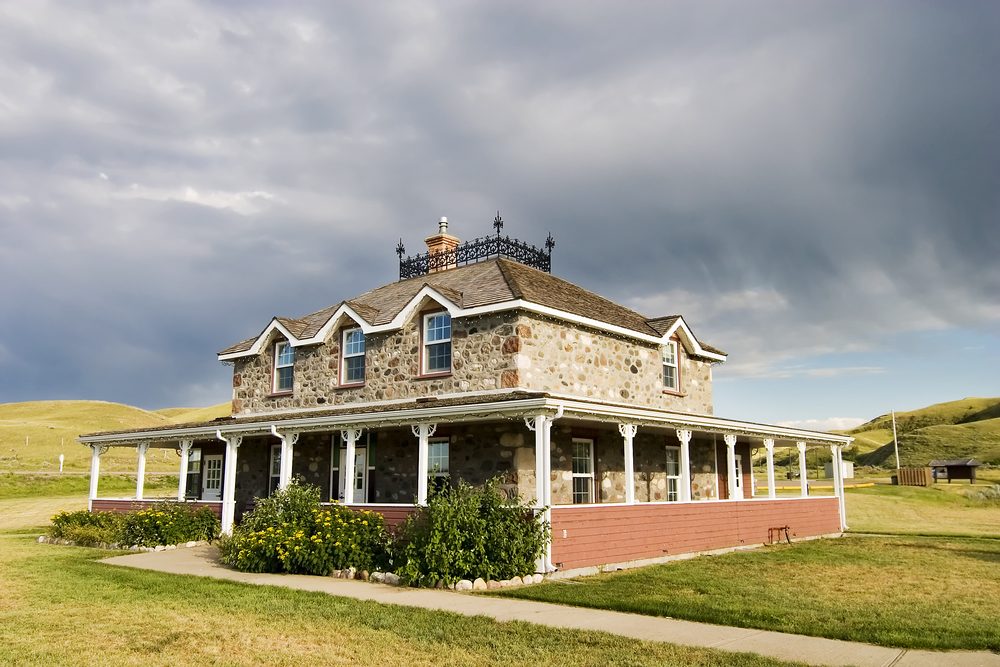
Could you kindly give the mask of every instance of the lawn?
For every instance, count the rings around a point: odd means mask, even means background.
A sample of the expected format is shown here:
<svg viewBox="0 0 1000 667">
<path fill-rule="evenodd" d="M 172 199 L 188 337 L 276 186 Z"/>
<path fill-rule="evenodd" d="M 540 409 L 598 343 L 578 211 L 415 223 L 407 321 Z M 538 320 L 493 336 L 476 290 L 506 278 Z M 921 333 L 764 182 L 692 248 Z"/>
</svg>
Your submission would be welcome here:
<svg viewBox="0 0 1000 667">
<path fill-rule="evenodd" d="M 1000 599 L 1000 540 L 878 537 L 849 537 L 835 540 L 818 540 L 689 560 L 496 593 L 506 596 L 730 625 L 773 630 L 907 648 L 952 649 L 987 649 L 1000 652 L 1000 625 L 997 621 L 996 601 Z"/>
<path fill-rule="evenodd" d="M 40 545 L 27 538 L 0 534 L 0 664 L 90 665 L 101 664 L 175 665 L 180 664 L 258 664 L 281 665 L 322 664 L 493 665 L 530 664 L 588 665 L 740 665 L 749 667 L 790 664 L 756 656 L 638 641 L 601 633 L 560 630 L 523 623 L 500 623 L 488 619 L 357 601 L 323 594 L 134 570 L 93 562 L 106 552 L 81 548 Z"/>
<path fill-rule="evenodd" d="M 977 503 L 964 495 L 972 489 L 985 489 L 989 484 L 980 483 L 973 487 L 966 482 L 955 484 L 938 484 L 930 488 L 918 487 L 879 485 L 869 488 L 849 489 L 846 494 L 847 522 L 852 532 L 872 532 L 896 534 L 993 536 L 1000 539 L 1000 505 Z"/>
</svg>

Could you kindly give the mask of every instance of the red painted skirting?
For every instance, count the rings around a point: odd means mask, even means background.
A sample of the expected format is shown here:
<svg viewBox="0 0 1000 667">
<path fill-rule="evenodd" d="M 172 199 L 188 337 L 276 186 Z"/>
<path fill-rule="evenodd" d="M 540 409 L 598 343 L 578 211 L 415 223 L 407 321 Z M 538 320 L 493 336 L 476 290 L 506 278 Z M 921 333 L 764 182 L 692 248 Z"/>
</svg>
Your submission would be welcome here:
<svg viewBox="0 0 1000 667">
<path fill-rule="evenodd" d="M 395 530 L 405 519 L 415 511 L 416 507 L 411 505 L 369 505 L 348 505 L 351 509 L 358 510 L 366 510 L 376 512 L 380 514 L 384 517 L 386 527 L 391 530 Z"/>
<path fill-rule="evenodd" d="M 117 512 L 122 513 L 144 509 L 162 504 L 164 500 L 146 500 L 124 499 L 95 499 L 92 503 L 92 511 L 98 511 Z M 207 507 L 213 510 L 216 515 L 221 518 L 222 508 L 222 504 L 218 502 L 194 501 L 186 501 L 184 504 L 197 507 Z"/>
<path fill-rule="evenodd" d="M 552 560 L 560 570 L 639 560 L 732 547 L 768 543 L 769 529 L 788 526 L 791 539 L 841 532 L 837 499 L 825 497 L 789 500 L 726 502 L 705 502 L 678 504 L 644 504 L 604 507 L 555 507 L 552 511 Z"/>
</svg>

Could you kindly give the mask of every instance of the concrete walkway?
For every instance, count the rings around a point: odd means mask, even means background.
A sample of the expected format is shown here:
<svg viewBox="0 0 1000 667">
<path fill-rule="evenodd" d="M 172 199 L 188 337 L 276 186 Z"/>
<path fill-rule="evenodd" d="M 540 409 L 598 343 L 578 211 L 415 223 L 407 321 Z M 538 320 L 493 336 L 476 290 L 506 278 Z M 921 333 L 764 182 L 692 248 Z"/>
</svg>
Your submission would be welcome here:
<svg viewBox="0 0 1000 667">
<path fill-rule="evenodd" d="M 563 606 L 554 604 L 435 590 L 395 587 L 358 581 L 299 575 L 251 574 L 231 570 L 221 565 L 216 547 L 203 546 L 187 549 L 132 554 L 104 559 L 103 563 L 170 573 L 210 577 L 250 584 L 278 586 L 382 603 L 445 611 L 471 616 L 485 616 L 500 621 L 522 621 L 560 628 L 601 631 L 636 639 L 740 652 L 751 652 L 780 659 L 819 665 L 855 665 L 859 667 L 934 667 L 945 665 L 959 667 L 1000 667 L 1000 655 L 984 652 L 940 652 L 896 649 L 865 644 L 775 632 L 739 628 L 617 612 Z"/>
</svg>

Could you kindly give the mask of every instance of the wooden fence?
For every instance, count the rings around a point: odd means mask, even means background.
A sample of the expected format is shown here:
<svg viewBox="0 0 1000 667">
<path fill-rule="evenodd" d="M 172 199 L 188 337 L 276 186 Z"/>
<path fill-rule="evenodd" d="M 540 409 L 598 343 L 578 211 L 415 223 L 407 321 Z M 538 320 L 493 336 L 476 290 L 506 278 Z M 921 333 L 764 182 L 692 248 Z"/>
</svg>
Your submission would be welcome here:
<svg viewBox="0 0 1000 667">
<path fill-rule="evenodd" d="M 931 487 L 933 483 L 932 469 L 929 467 L 906 467 L 898 469 L 898 485 Z"/>
</svg>

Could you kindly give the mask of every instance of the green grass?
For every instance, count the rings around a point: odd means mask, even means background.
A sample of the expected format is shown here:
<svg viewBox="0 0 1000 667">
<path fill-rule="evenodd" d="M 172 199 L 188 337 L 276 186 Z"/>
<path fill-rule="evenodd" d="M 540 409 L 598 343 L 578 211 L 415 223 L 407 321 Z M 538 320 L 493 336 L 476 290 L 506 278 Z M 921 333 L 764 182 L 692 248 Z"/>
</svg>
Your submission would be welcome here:
<svg viewBox="0 0 1000 667">
<path fill-rule="evenodd" d="M 982 463 L 1000 465 L 1000 398 L 967 398 L 933 405 L 921 409 L 896 413 L 898 442 L 901 464 L 908 466 L 922 466 L 937 458 L 959 458 L 974 457 Z M 856 438 L 854 446 L 845 452 L 848 457 L 864 465 L 895 467 L 895 453 L 893 444 L 891 414 L 885 414 L 846 432 Z"/>
<path fill-rule="evenodd" d="M 39 545 L 27 539 L 0 534 L 0 664 L 86 665 L 103 664 L 169 665 L 184 664 L 259 664 L 280 665 L 325 664 L 490 665 L 535 664 L 582 665 L 733 665 L 751 667 L 790 664 L 756 656 L 638 641 L 601 633 L 561 630 L 518 622 L 501 623 L 487 619 L 365 602 L 315 593 L 121 568 L 93 562 L 104 553 L 90 549 Z"/>
<path fill-rule="evenodd" d="M 973 487 L 968 482 L 940 483 L 932 487 L 918 487 L 879 485 L 870 488 L 848 489 L 846 496 L 847 518 L 851 532 L 868 532 L 894 534 L 937 535 L 967 535 L 1000 537 L 1000 506 L 975 502 L 964 495 L 971 490 L 987 488 L 989 482 L 982 482 Z"/>
<path fill-rule="evenodd" d="M 190 420 L 202 421 L 229 414 L 229 403 L 207 408 L 184 408 L 153 412 L 121 404 L 98 401 L 37 401 L 33 402 L 0 404 L 0 469 L 28 471 L 58 471 L 58 458 L 61 453 L 65 456 L 64 469 L 68 471 L 85 471 L 90 466 L 90 451 L 75 441 L 80 434 L 101 431 L 163 426 Z M 136 463 L 135 449 L 112 448 L 102 458 L 102 471 L 134 471 Z M 147 464 L 148 471 L 172 471 L 177 465 L 176 457 L 172 460 L 161 451 L 151 450 Z"/>
<path fill-rule="evenodd" d="M 504 591 L 498 595 L 581 606 L 796 633 L 907 648 L 1000 650 L 1000 626 L 997 622 L 996 602 L 1000 597 L 1000 540 L 850 537 L 832 540 L 820 540 L 676 562 L 646 568 Z"/>
<path fill-rule="evenodd" d="M 89 492 L 89 475 L 40 475 L 0 473 L 0 499 L 66 496 L 78 496 L 86 500 Z M 99 491 L 101 495 L 109 497 L 134 495 L 136 483 L 135 475 L 102 475 L 99 480 Z M 176 494 L 178 479 L 176 475 L 146 476 L 144 483 L 144 495 L 153 496 Z"/>
</svg>

